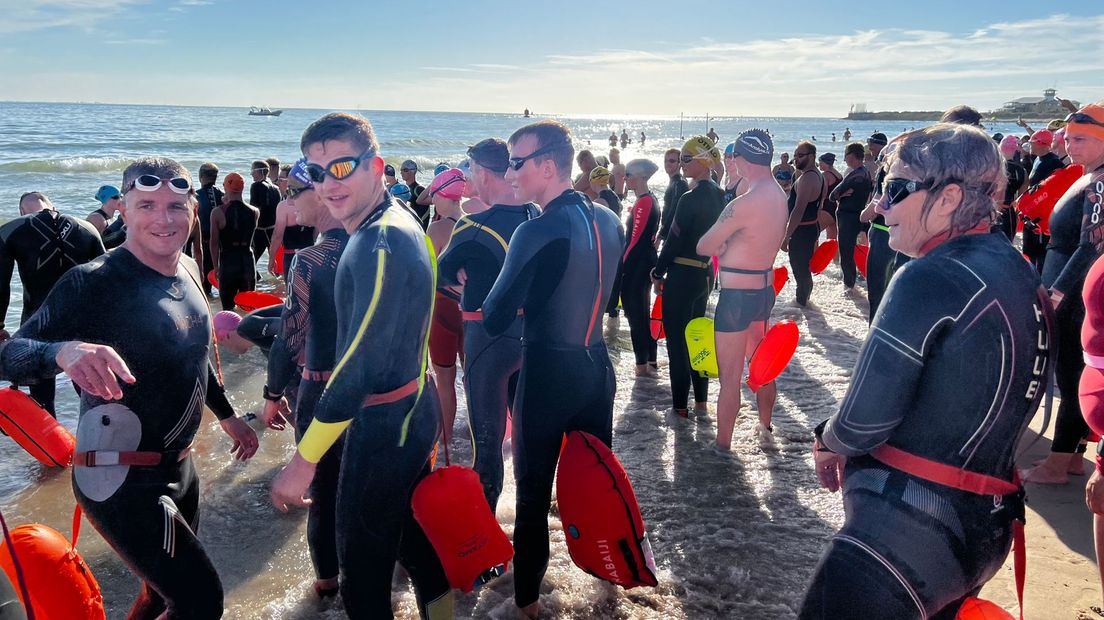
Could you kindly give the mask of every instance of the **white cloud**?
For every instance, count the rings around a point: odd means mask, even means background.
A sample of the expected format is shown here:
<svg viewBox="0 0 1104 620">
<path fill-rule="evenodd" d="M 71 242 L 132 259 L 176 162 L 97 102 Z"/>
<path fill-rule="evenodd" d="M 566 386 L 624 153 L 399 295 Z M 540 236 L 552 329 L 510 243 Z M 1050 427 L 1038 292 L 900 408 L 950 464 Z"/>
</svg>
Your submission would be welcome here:
<svg viewBox="0 0 1104 620">
<path fill-rule="evenodd" d="M 35 31 L 52 28 L 76 28 L 92 32 L 98 23 L 114 18 L 128 6 L 143 3 L 148 0 L 4 0 L 0 5 L 0 12 L 5 16 L 0 22 L 0 34 Z"/>
</svg>

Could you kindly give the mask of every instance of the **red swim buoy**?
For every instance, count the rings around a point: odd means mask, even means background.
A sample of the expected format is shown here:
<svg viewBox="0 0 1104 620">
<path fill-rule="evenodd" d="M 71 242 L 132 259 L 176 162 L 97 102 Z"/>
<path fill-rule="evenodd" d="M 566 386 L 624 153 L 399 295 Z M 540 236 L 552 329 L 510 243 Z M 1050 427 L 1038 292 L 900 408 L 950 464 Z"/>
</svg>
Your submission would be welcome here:
<svg viewBox="0 0 1104 620">
<path fill-rule="evenodd" d="M 259 309 L 283 304 L 285 300 L 274 294 L 257 291 L 243 291 L 235 296 L 234 300 L 235 304 L 239 306 L 246 312 L 252 312 Z"/>
<path fill-rule="evenodd" d="M 650 331 L 653 339 L 658 340 L 666 338 L 662 320 L 662 295 L 657 295 L 653 304 L 650 316 Z"/>
<path fill-rule="evenodd" d="M 865 245 L 856 245 L 854 251 L 854 258 L 856 267 L 863 278 L 867 278 L 867 269 L 869 250 L 869 246 Z"/>
<path fill-rule="evenodd" d="M 773 286 L 776 296 L 778 295 L 789 279 L 789 273 L 787 267 L 783 265 L 775 268 L 773 272 Z"/>
<path fill-rule="evenodd" d="M 216 274 L 214 270 L 212 270 L 207 273 L 207 279 L 210 284 L 217 289 L 219 286 L 219 282 Z"/>
<path fill-rule="evenodd" d="M 747 384 L 753 392 L 777 378 L 788 364 L 795 353 L 799 339 L 799 331 L 796 323 L 790 320 L 784 320 L 777 323 L 769 329 L 763 339 L 756 348 L 749 363 Z"/>
<path fill-rule="evenodd" d="M 1014 620 L 1015 616 L 990 601 L 973 597 L 966 599 L 956 615 L 956 620 Z"/>
<path fill-rule="evenodd" d="M 828 239 L 819 245 L 814 252 L 809 264 L 811 273 L 816 274 L 822 273 L 832 261 L 838 250 L 838 240 L 834 239 Z"/>
<path fill-rule="evenodd" d="M 274 266 L 273 271 L 278 275 L 283 275 L 285 267 L 284 263 L 285 261 L 285 249 L 282 244 L 278 249 L 275 256 L 272 258 Z"/>
<path fill-rule="evenodd" d="M 100 587 L 88 566 L 74 547 L 56 530 L 41 524 L 28 524 L 16 527 L 10 531 L 11 540 L 30 599 L 29 606 L 19 586 L 15 588 L 24 606 L 31 608 L 37 620 L 104 620 L 105 614 Z M 13 584 L 19 584 L 18 576 L 12 561 L 11 550 L 6 542 L 0 540 L 0 565 Z"/>
<path fill-rule="evenodd" d="M 623 467 L 609 448 L 595 436 L 579 431 L 572 431 L 566 434 L 561 450 L 557 473 L 557 501 L 570 556 L 576 565 L 591 575 L 626 588 L 657 585 L 655 564 L 633 488 Z"/>
<path fill-rule="evenodd" d="M 478 474 L 470 468 L 452 465 L 432 472 L 417 485 L 412 496 L 413 514 L 440 558 L 451 587 L 469 592 L 506 572 L 506 566 L 513 556 L 513 547 L 489 508 Z"/>
<path fill-rule="evenodd" d="M 75 446 L 75 437 L 62 426 L 32 398 L 18 389 L 13 387 L 0 390 L 0 428 L 36 459 L 48 467 L 67 467 L 71 465 Z"/>
<path fill-rule="evenodd" d="M 1016 207 L 1025 218 L 1037 222 L 1037 226 L 1042 234 L 1050 234 L 1049 224 L 1050 216 L 1057 202 L 1066 191 L 1080 178 L 1084 175 L 1084 167 L 1080 164 L 1073 164 L 1054 172 L 1033 191 L 1024 193 L 1016 203 Z"/>
</svg>

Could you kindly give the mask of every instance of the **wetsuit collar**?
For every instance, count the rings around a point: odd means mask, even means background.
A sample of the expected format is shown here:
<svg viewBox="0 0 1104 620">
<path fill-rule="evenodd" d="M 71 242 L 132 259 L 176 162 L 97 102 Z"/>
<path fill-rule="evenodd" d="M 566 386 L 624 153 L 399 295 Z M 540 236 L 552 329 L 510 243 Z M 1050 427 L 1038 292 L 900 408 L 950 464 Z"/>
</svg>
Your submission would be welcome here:
<svg viewBox="0 0 1104 620">
<path fill-rule="evenodd" d="M 374 208 L 364 219 L 361 223 L 357 225 L 356 230 L 360 230 L 371 225 L 371 223 L 379 219 L 387 209 L 393 205 L 390 194 L 385 192 L 383 201 Z"/>
<path fill-rule="evenodd" d="M 970 235 L 981 234 L 987 234 L 990 230 L 990 225 L 983 220 L 975 227 L 966 231 L 954 234 L 949 230 L 939 233 L 927 241 L 920 249 L 919 256 L 924 256 L 941 244 L 954 238 Z"/>
<path fill-rule="evenodd" d="M 572 189 L 568 189 L 542 207 L 545 212 L 549 210 L 572 204 L 578 204 L 590 207 L 592 203 L 582 194 Z"/>
</svg>

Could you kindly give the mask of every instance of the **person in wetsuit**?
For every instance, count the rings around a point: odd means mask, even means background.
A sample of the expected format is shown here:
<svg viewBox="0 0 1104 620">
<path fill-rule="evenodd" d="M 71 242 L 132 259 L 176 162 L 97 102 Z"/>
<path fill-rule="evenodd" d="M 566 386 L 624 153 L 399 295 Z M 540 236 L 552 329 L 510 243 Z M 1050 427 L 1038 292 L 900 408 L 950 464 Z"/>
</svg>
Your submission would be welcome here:
<svg viewBox="0 0 1104 620">
<path fill-rule="evenodd" d="M 1030 170 L 1028 181 L 1029 191 L 1033 191 L 1044 181 L 1057 171 L 1065 167 L 1060 157 L 1052 151 L 1053 141 L 1053 133 L 1049 130 L 1043 129 L 1032 133 L 1029 142 L 1029 147 L 1031 152 L 1036 158 Z M 1025 220 L 1023 234 L 1023 252 L 1041 274 L 1045 272 L 1045 260 L 1048 254 L 1049 238 L 1034 222 Z"/>
<path fill-rule="evenodd" d="M 365 117 L 333 112 L 310 124 L 300 142 L 316 192 L 333 215 L 351 236 L 338 264 L 334 286 L 337 317 L 337 363 L 314 410 L 314 417 L 299 443 L 295 455 L 272 483 L 270 497 L 279 510 L 308 503 L 303 497 L 315 477 L 318 462 L 345 432 L 337 494 L 336 520 L 340 590 L 346 613 L 353 618 L 392 618 L 391 585 L 396 559 L 410 574 L 422 617 L 451 617 L 453 601 L 447 578 L 432 546 L 413 515 L 410 502 L 415 485 L 428 474 L 441 418 L 435 389 L 426 376 L 428 335 L 435 285 L 434 253 L 416 215 L 396 205 L 382 183 L 384 164 L 372 126 Z"/>
<path fill-rule="evenodd" d="M 276 223 L 269 248 L 269 271 L 275 275 L 275 261 L 271 258 L 276 256 L 278 252 L 283 251 L 283 274 L 286 284 L 290 277 L 291 270 L 290 265 L 297 251 L 314 246 L 318 231 L 313 226 L 303 225 L 298 222 L 296 202 L 292 199 L 300 193 L 311 189 L 310 180 L 306 173 L 305 164 L 297 168 L 293 165 L 288 171 L 288 176 L 284 177 L 283 184 L 289 189 L 285 192 L 288 197 L 277 206 Z M 300 177 L 298 182 L 291 182 L 293 172 Z"/>
<path fill-rule="evenodd" d="M 127 618 L 220 618 L 223 613 L 223 591 L 218 575 L 196 534 L 199 512 L 199 482 L 189 453 L 206 402 L 234 443 L 231 452 L 244 461 L 257 451 L 257 436 L 242 419 L 236 417 L 208 359 L 211 341 L 211 321 L 196 262 L 181 256 L 181 248 L 195 219 L 194 193 L 188 171 L 174 160 L 147 157 L 137 160 L 123 172 L 124 213 L 131 234 L 119 249 L 65 274 L 38 310 L 12 339 L 0 345 L 0 376 L 14 381 L 51 377 L 64 371 L 82 390 L 72 488 L 85 516 L 144 584 Z"/>
<path fill-rule="evenodd" d="M 837 220 L 840 262 L 845 289 L 852 289 L 856 282 L 855 246 L 862 228 L 860 216 L 869 199 L 872 186 L 869 174 L 863 165 L 864 149 L 860 143 L 856 142 L 845 146 L 844 159 L 848 169 L 843 179 L 829 194 L 829 198 L 837 202 L 836 216 Z"/>
<path fill-rule="evenodd" d="M 564 434 L 574 429 L 591 433 L 607 445 L 611 445 L 613 400 L 616 383 L 599 320 L 610 295 L 623 243 L 623 231 L 615 215 L 607 209 L 595 208 L 585 196 L 573 190 L 570 177 L 573 150 L 569 129 L 557 121 L 546 120 L 519 128 L 508 140 L 511 158 L 504 179 L 515 188 L 516 200 L 540 203 L 542 216 L 518 226 L 510 242 L 502 270 L 483 305 L 483 326 L 490 337 L 502 335 L 515 325 L 520 311 L 524 312 L 522 365 L 514 408 L 514 464 L 517 492 L 514 538 L 515 603 L 529 618 L 538 615 L 540 587 L 549 557 L 548 515 L 557 460 Z"/>
<path fill-rule="evenodd" d="M 1049 220 L 1051 234 L 1042 274 L 1042 282 L 1049 290 L 1056 313 L 1058 329 L 1058 355 L 1055 370 L 1056 384 L 1063 397 L 1058 408 L 1050 454 L 1042 465 L 1024 473 L 1025 482 L 1060 484 L 1068 482 L 1068 473 L 1083 474 L 1082 442 L 1088 432 L 1077 398 L 1065 396 L 1076 394 L 1084 365 L 1081 332 L 1086 312 L 1082 292 L 1087 272 L 1104 249 L 1104 102 L 1086 106 L 1069 117 L 1066 132 L 1067 149 L 1073 163 L 1084 165 L 1086 174 L 1075 182 L 1057 202 Z"/>
<path fill-rule="evenodd" d="M 598 196 L 593 199 L 594 204 L 603 206 L 609 209 L 620 219 L 622 211 L 621 199 L 609 186 L 611 179 L 611 172 L 603 166 L 597 166 L 591 170 L 589 177 L 590 181 L 590 190 Z M 605 310 L 609 317 L 614 318 L 619 317 L 621 274 L 620 269 L 615 277 L 613 289 Z"/>
<path fill-rule="evenodd" d="M 723 155 L 723 166 L 725 170 L 725 184 L 722 202 L 726 205 L 744 191 L 741 187 L 743 179 L 739 174 L 737 167 L 735 165 L 735 151 L 736 143 L 733 142 L 726 145 Z"/>
<path fill-rule="evenodd" d="M 117 188 L 111 185 L 104 185 L 99 188 L 95 195 L 96 200 L 100 202 L 100 207 L 87 216 L 86 220 L 96 228 L 100 235 L 106 251 L 119 246 L 125 239 L 125 223 L 122 218 L 117 216 L 122 199 L 121 194 Z"/>
<path fill-rule="evenodd" d="M 661 241 L 666 239 L 673 222 L 678 203 L 682 196 L 690 190 L 689 183 L 682 174 L 680 149 L 673 148 L 666 151 L 664 155 L 664 169 L 670 179 L 664 193 L 660 227 L 657 237 Z"/>
<path fill-rule="evenodd" d="M 412 197 L 406 201 L 415 212 L 423 228 L 427 229 L 430 222 L 431 209 L 428 203 L 419 202 L 418 199 L 426 189 L 417 182 L 416 176 L 419 169 L 417 163 L 409 159 L 403 161 L 400 167 L 400 173 L 404 183 L 408 186 Z"/>
<path fill-rule="evenodd" d="M 448 246 L 438 261 L 439 287 L 462 287 L 460 306 L 464 323 L 464 381 L 474 458 L 473 468 L 479 475 L 489 507 L 494 511 L 504 482 L 502 449 L 509 406 L 513 402 L 522 361 L 522 316 L 518 316 L 504 332 L 492 337 L 483 326 L 483 307 L 485 299 L 501 270 L 513 235 L 518 226 L 539 216 L 539 209 L 532 203 L 517 204 L 513 190 L 504 180 L 509 158 L 507 143 L 490 137 L 467 150 L 471 165 L 471 181 L 478 195 L 492 206 L 486 211 L 462 216 L 454 227 Z"/>
<path fill-rule="evenodd" d="M 892 277 L 899 254 L 889 246 L 889 228 L 885 223 L 885 219 L 876 208 L 885 198 L 882 190 L 886 173 L 883 163 L 884 157 L 889 155 L 896 146 L 895 144 L 879 152 L 879 159 L 875 162 L 873 170 L 869 166 L 866 170 L 872 174 L 872 189 L 871 198 L 860 217 L 861 221 L 869 222 L 870 228 L 868 235 L 869 245 L 867 268 L 867 287 L 869 306 L 868 322 L 872 323 L 876 315 L 884 293 Z"/>
<path fill-rule="evenodd" d="M 992 231 L 1004 234 L 1011 242 L 1014 238 L 1017 230 L 1016 220 L 1017 216 L 1014 204 L 1027 180 L 1027 173 L 1019 161 L 1019 142 L 1014 136 L 1006 136 L 999 143 L 1001 152 L 1005 159 L 1005 172 L 1007 184 L 1001 203 L 1001 208 L 998 221 L 994 223 Z"/>
<path fill-rule="evenodd" d="M 659 168 L 648 159 L 634 159 L 626 165 L 626 187 L 637 196 L 627 220 L 625 249 L 622 258 L 622 269 L 620 283 L 621 300 L 629 323 L 631 341 L 635 359 L 635 376 L 654 376 L 658 374 L 657 355 L 657 341 L 652 336 L 650 328 L 651 288 L 650 272 L 655 267 L 658 257 L 655 245 L 660 216 L 656 198 L 649 189 L 648 182 Z"/>
<path fill-rule="evenodd" d="M 259 261 L 262 255 L 270 246 L 272 237 L 276 222 L 276 211 L 281 200 L 280 189 L 269 179 L 270 165 L 266 160 L 257 160 L 252 163 L 251 171 L 253 182 L 250 187 L 249 205 L 256 208 L 259 212 L 259 217 L 252 241 L 253 258 L 255 262 Z M 272 261 L 274 257 L 270 256 L 268 260 Z"/>
<path fill-rule="evenodd" d="M 245 180 L 238 173 L 231 173 L 224 178 L 224 204 L 212 212 L 210 250 L 215 271 L 218 278 L 221 302 L 223 310 L 232 310 L 236 307 L 235 297 L 239 292 L 255 290 L 256 281 L 255 260 L 253 253 L 253 245 L 260 215 L 258 209 L 242 202 L 242 192 Z"/>
<path fill-rule="evenodd" d="M 14 269 L 18 268 L 22 289 L 23 304 L 20 323 L 24 323 L 37 311 L 60 278 L 71 268 L 88 262 L 105 252 L 101 238 L 94 226 L 85 221 L 57 212 L 49 198 L 39 192 L 30 192 L 21 196 L 19 204 L 20 216 L 0 226 L 0 317 L 6 317 L 11 295 L 11 280 Z M 31 396 L 54 417 L 56 386 L 53 376 L 30 382 L 29 389 Z M 6 339 L 9 335 L 6 329 L 0 329 L 0 339 Z"/>
<path fill-rule="evenodd" d="M 218 179 L 219 169 L 217 165 L 209 161 L 200 166 L 198 173 L 200 186 L 197 190 L 198 207 L 197 214 L 201 229 L 202 242 L 204 247 L 202 271 L 204 275 L 202 286 L 206 295 L 210 297 L 212 293 L 212 286 L 205 275 L 214 269 L 213 259 L 210 252 L 211 221 L 211 214 L 223 204 L 223 192 L 216 185 Z"/>
<path fill-rule="evenodd" d="M 857 360 L 853 379 L 837 413 L 817 428 L 813 460 L 820 483 L 832 492 L 843 486 L 844 526 L 830 541 L 813 575 L 798 616 L 803 619 L 869 618 L 873 619 L 954 618 L 964 599 L 975 594 L 1001 568 L 1024 514 L 1023 493 L 1014 471 L 1015 448 L 1044 395 L 1052 354 L 1051 313 L 1037 274 L 1004 238 L 987 233 L 996 208 L 992 196 L 1005 182 L 997 145 L 980 129 L 962 125 L 940 124 L 904 134 L 889 161 L 885 201 L 877 208 L 891 228 L 891 247 L 916 258 L 896 272 Z"/>
<path fill-rule="evenodd" d="M 692 384 L 696 409 L 704 410 L 707 406 L 708 379 L 692 372 L 685 337 L 685 326 L 694 318 L 704 316 L 711 285 L 712 266 L 709 257 L 697 254 L 696 247 L 699 239 L 715 222 L 725 205 L 721 202 L 723 192 L 710 178 L 710 170 L 722 157 L 706 136 L 696 136 L 687 141 L 680 153 L 680 160 L 684 174 L 694 182 L 694 188 L 680 198 L 672 226 L 652 273 L 652 279 L 663 298 L 663 324 L 667 337 L 673 408 L 679 417 L 688 417 L 688 394 Z"/>
<path fill-rule="evenodd" d="M 842 182 L 843 177 L 835 167 L 836 157 L 834 153 L 823 153 L 817 160 L 818 167 L 826 184 L 826 193 L 821 212 L 819 217 L 821 228 L 826 231 L 827 239 L 838 239 L 837 215 L 838 202 L 831 198 L 831 192 Z"/>
<path fill-rule="evenodd" d="M 825 179 L 816 167 L 816 146 L 810 142 L 804 141 L 799 143 L 794 153 L 794 164 L 800 175 L 789 192 L 788 203 L 790 215 L 781 249 L 789 253 L 791 271 L 794 277 L 796 286 L 796 302 L 802 306 L 806 306 L 813 289 L 813 280 L 810 268 L 810 262 L 816 247 L 820 231 L 818 220 L 820 211 L 826 192 Z"/>
</svg>

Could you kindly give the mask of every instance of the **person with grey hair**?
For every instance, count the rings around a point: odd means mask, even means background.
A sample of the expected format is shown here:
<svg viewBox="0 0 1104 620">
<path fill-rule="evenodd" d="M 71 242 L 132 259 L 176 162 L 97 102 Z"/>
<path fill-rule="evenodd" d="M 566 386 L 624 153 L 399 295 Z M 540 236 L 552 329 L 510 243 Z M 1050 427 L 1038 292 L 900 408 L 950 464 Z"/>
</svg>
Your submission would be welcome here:
<svg viewBox="0 0 1104 620">
<path fill-rule="evenodd" d="M 621 298 L 626 317 L 629 323 L 631 340 L 636 364 L 635 370 L 636 376 L 658 376 L 657 351 L 657 341 L 652 336 L 650 328 L 650 272 L 658 260 L 655 243 L 660 221 L 660 214 L 656 198 L 649 188 L 648 181 L 658 170 L 658 165 L 647 159 L 633 159 L 625 167 L 625 187 L 637 196 L 626 225 L 626 246 L 622 255 Z"/>
<path fill-rule="evenodd" d="M 196 220 L 196 200 L 191 178 L 185 168 L 171 159 L 146 157 L 133 162 L 124 172 L 122 213 L 130 230 L 125 243 L 110 253 L 67 271 L 38 310 L 12 339 L 0 345 L 0 376 L 7 380 L 49 379 L 64 371 L 82 391 L 73 462 L 73 491 L 88 520 L 142 581 L 142 589 L 127 617 L 216 619 L 223 615 L 223 589 L 218 575 L 196 534 L 200 508 L 199 481 L 190 453 L 207 404 L 233 442 L 230 452 L 240 460 L 250 459 L 258 447 L 256 434 L 234 411 L 209 360 L 213 324 L 195 260 L 182 257 L 182 248 Z"/>
<path fill-rule="evenodd" d="M 890 230 L 890 247 L 914 258 L 894 275 L 855 366 L 853 379 L 838 412 L 815 429 L 814 460 L 818 479 L 831 492 L 842 488 L 846 521 L 831 541 L 814 572 L 799 618 L 949 618 L 1001 568 L 1015 537 L 1022 545 L 1024 493 L 1014 468 L 1016 446 L 1045 393 L 1049 367 L 1053 362 L 1053 313 L 1037 273 L 1002 236 L 988 234 L 1004 184 L 1003 163 L 996 144 L 978 127 L 942 123 L 902 135 L 889 159 L 884 194 L 877 208 Z"/>
</svg>

